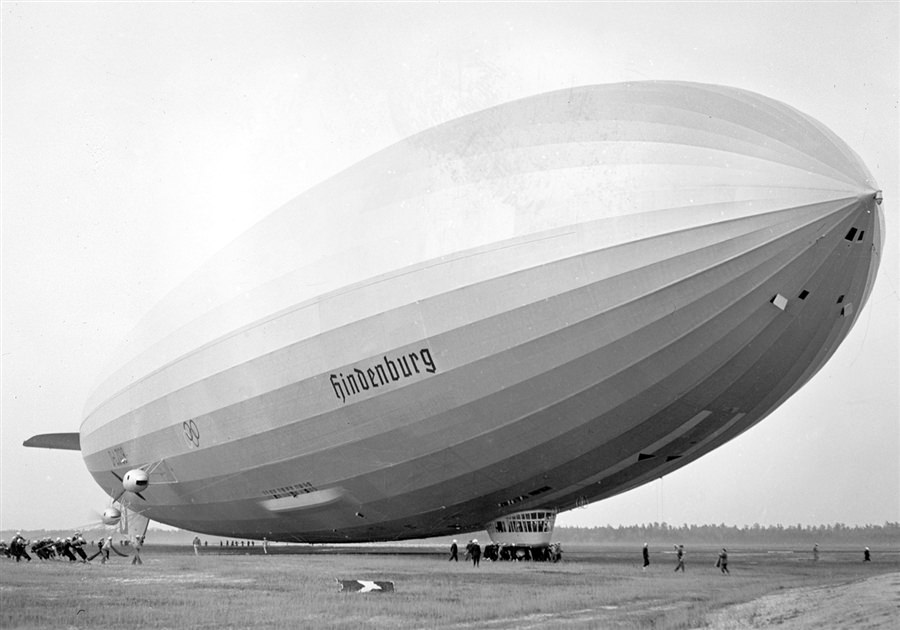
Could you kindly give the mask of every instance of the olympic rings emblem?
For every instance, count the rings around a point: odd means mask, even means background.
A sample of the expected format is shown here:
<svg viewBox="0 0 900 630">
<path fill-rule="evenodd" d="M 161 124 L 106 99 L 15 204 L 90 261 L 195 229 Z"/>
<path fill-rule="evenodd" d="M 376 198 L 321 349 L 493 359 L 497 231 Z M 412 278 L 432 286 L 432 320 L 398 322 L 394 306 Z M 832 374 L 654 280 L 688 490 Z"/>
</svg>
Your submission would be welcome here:
<svg viewBox="0 0 900 630">
<path fill-rule="evenodd" d="M 194 420 L 191 419 L 182 423 L 183 431 L 185 440 L 190 448 L 198 448 L 200 445 L 200 432 Z"/>
</svg>

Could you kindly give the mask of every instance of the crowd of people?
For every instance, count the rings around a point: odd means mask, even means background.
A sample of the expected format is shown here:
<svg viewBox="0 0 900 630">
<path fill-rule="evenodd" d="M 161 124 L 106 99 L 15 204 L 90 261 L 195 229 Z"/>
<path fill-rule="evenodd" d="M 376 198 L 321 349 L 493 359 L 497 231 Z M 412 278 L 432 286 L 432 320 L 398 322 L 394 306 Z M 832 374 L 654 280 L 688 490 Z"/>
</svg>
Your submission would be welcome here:
<svg viewBox="0 0 900 630">
<path fill-rule="evenodd" d="M 473 566 L 478 567 L 482 557 L 491 561 L 504 560 L 533 560 L 557 562 L 561 559 L 562 551 L 560 543 L 554 543 L 545 547 L 532 547 L 512 545 L 494 544 L 485 545 L 483 549 L 476 539 L 471 539 L 465 547 L 465 560 L 473 562 Z M 674 545 L 675 564 L 674 571 L 685 573 L 685 565 L 686 553 L 683 543 Z M 722 574 L 730 575 L 728 550 L 723 547 L 717 554 L 715 565 Z M 645 572 L 650 565 L 650 549 L 648 543 L 644 543 L 641 553 L 642 563 L 642 568 Z M 457 540 L 453 540 L 450 547 L 450 554 L 448 561 L 459 561 L 459 548 Z M 863 562 L 871 562 L 871 550 L 866 546 L 863 553 Z M 814 562 L 819 562 L 819 549 L 817 543 L 812 550 L 812 558 Z"/>
<path fill-rule="evenodd" d="M 472 561 L 474 567 L 480 566 L 481 557 L 493 561 L 541 561 L 558 562 L 562 557 L 562 545 L 558 541 L 547 546 L 534 546 L 497 543 L 487 544 L 482 548 L 477 539 L 472 539 L 467 543 L 464 556 L 466 561 Z M 451 544 L 449 561 L 458 561 L 458 542 L 454 539 Z"/>
<path fill-rule="evenodd" d="M 70 537 L 53 539 L 49 536 L 29 541 L 18 531 L 8 544 L 0 539 L 0 554 L 6 558 L 30 562 L 33 556 L 43 561 L 56 560 L 87 563 L 99 558 L 101 565 L 109 561 L 111 551 L 122 557 L 132 556 L 132 564 L 143 564 L 140 554 L 143 543 L 143 536 L 130 543 L 131 554 L 122 553 L 114 547 L 112 537 L 101 538 L 95 543 L 88 544 L 79 530 Z M 471 561 L 474 567 L 478 567 L 482 557 L 493 561 L 502 560 L 542 560 L 558 562 L 562 555 L 561 543 L 555 543 L 545 548 L 528 548 L 511 545 L 491 544 L 482 548 L 477 539 L 471 539 L 465 547 L 465 561 Z M 685 572 L 685 545 L 674 545 L 675 563 L 674 572 Z M 727 549 L 723 547 L 718 553 L 715 565 L 724 574 L 729 574 Z M 643 571 L 650 567 L 650 552 L 648 543 L 644 543 L 641 553 Z M 255 546 L 254 541 L 220 541 L 218 546 Z M 458 541 L 452 540 L 449 561 L 458 561 Z M 208 544 L 196 536 L 192 542 L 194 553 L 199 555 L 200 547 Z M 871 562 L 871 553 L 868 546 L 864 548 L 863 562 Z M 817 543 L 812 550 L 813 562 L 819 561 L 819 549 Z M 268 553 L 268 539 L 263 539 L 263 553 Z M 88 556 L 88 550 L 96 544 L 96 552 Z"/>
<path fill-rule="evenodd" d="M 0 553 L 6 558 L 13 559 L 17 562 L 31 562 L 34 557 L 42 561 L 52 560 L 87 563 L 99 558 L 100 563 L 104 564 L 109 560 L 111 551 L 123 557 L 132 556 L 132 564 L 141 564 L 140 551 L 144 538 L 139 538 L 134 541 L 131 554 L 124 554 L 115 549 L 111 535 L 105 538 L 101 537 L 96 543 L 88 543 L 80 531 L 76 531 L 71 537 L 61 538 L 45 537 L 32 540 L 26 539 L 21 532 L 17 532 L 7 545 L 6 540 L 0 540 Z M 88 555 L 89 550 L 96 545 L 96 550 L 92 555 Z"/>
</svg>

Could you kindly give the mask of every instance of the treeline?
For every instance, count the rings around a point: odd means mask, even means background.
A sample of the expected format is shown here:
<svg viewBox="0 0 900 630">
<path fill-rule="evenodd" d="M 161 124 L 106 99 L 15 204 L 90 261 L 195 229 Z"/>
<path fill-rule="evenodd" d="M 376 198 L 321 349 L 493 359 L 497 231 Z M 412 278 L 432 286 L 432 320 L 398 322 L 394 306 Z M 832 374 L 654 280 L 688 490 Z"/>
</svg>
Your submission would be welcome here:
<svg viewBox="0 0 900 630">
<path fill-rule="evenodd" d="M 785 525 L 764 526 L 757 524 L 751 526 L 709 525 L 691 525 L 685 524 L 678 526 L 655 522 L 646 524 L 626 526 L 570 527 L 557 526 L 554 531 L 554 538 L 562 542 L 603 543 L 641 543 L 645 542 L 664 543 L 725 543 L 732 544 L 747 543 L 820 545 L 829 544 L 891 545 L 900 547 L 900 522 L 887 522 L 882 525 L 849 526 L 841 523 L 826 525 Z"/>
</svg>

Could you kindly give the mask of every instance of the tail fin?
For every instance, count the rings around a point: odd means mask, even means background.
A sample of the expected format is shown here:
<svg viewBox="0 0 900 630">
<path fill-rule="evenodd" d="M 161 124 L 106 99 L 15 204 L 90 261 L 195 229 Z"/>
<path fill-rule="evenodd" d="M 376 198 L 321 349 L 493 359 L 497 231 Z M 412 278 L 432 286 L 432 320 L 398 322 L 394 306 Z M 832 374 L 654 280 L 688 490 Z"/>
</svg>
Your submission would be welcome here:
<svg viewBox="0 0 900 630">
<path fill-rule="evenodd" d="M 36 435 L 30 438 L 22 444 L 26 447 L 43 448 L 65 450 L 73 450 L 80 451 L 80 433 L 51 433 Z"/>
</svg>

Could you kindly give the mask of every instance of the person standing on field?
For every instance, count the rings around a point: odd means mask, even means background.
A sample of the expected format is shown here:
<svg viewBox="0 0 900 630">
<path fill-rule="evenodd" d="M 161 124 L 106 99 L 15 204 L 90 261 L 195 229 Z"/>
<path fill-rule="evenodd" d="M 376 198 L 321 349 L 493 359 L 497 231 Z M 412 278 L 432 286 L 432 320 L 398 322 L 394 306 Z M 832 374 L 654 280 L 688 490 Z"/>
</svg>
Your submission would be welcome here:
<svg viewBox="0 0 900 630">
<path fill-rule="evenodd" d="M 477 539 L 473 539 L 472 544 L 471 554 L 474 567 L 478 567 L 480 563 L 481 553 L 481 548 L 478 543 Z"/>
<path fill-rule="evenodd" d="M 199 536 L 195 536 L 195 537 L 192 542 L 194 552 L 195 556 L 199 556 L 199 549 L 201 541 L 200 542 Z"/>
<path fill-rule="evenodd" d="M 458 549 L 457 540 L 453 539 L 450 549 L 450 556 L 448 561 L 453 561 L 458 562 Z"/>
<path fill-rule="evenodd" d="M 647 568 L 650 564 L 649 554 L 648 543 L 645 542 L 643 546 L 642 553 L 643 565 L 642 570 L 646 571 Z"/>
<path fill-rule="evenodd" d="M 141 550 L 144 540 L 144 536 L 135 536 L 133 544 L 133 558 L 131 563 L 132 565 L 139 564 L 143 564 L 140 554 Z"/>
<path fill-rule="evenodd" d="M 675 545 L 676 553 L 676 558 L 677 562 L 676 566 L 674 570 L 676 573 L 680 569 L 683 573 L 685 572 L 684 557 L 685 554 L 683 545 Z"/>
<path fill-rule="evenodd" d="M 723 574 L 728 574 L 730 573 L 727 567 L 728 559 L 727 551 L 724 547 L 719 554 L 717 564 Z"/>
</svg>

